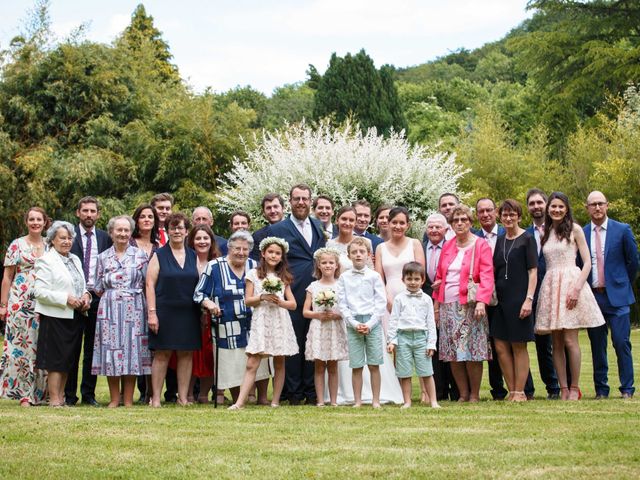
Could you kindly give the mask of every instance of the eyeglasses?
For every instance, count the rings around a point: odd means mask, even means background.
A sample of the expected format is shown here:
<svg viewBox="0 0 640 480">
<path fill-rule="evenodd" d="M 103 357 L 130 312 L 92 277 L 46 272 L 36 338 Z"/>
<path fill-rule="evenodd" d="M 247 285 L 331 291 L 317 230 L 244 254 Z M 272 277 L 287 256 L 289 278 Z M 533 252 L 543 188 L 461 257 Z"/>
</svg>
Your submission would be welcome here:
<svg viewBox="0 0 640 480">
<path fill-rule="evenodd" d="M 604 207 L 608 205 L 608 202 L 591 202 L 593 203 L 588 203 L 587 206 L 591 208 L 600 208 Z"/>
<path fill-rule="evenodd" d="M 517 218 L 518 216 L 518 214 L 514 212 L 503 212 L 501 215 L 502 218 Z"/>
<path fill-rule="evenodd" d="M 167 229 L 170 231 L 182 231 L 186 230 L 186 227 L 182 225 L 173 225 L 175 226 L 171 226 Z"/>
<path fill-rule="evenodd" d="M 295 197 L 291 197 L 290 201 L 294 203 L 298 203 L 302 202 L 307 203 L 310 201 L 310 197 L 306 197 L 299 196 Z"/>
<path fill-rule="evenodd" d="M 453 218 L 451 222 L 452 224 L 459 223 L 465 223 L 469 222 L 469 219 L 466 217 L 455 217 L 457 218 Z"/>
</svg>

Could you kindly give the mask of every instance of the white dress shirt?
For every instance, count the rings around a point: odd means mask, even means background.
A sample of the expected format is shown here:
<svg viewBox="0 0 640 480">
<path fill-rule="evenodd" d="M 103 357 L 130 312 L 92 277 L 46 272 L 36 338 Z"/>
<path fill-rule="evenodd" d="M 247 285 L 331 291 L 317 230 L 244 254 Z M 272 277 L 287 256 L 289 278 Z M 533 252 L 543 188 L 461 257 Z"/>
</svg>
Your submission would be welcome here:
<svg viewBox="0 0 640 480">
<path fill-rule="evenodd" d="M 292 215 L 291 214 L 290 219 L 294 224 L 303 237 L 306 241 L 309 246 L 311 246 L 313 237 L 311 222 L 308 216 L 303 220 L 301 220 Z"/>
<path fill-rule="evenodd" d="M 498 231 L 498 226 L 499 225 L 495 224 L 491 231 L 486 231 L 483 227 L 482 230 L 485 239 L 491 248 L 492 254 L 495 250 L 495 246 L 497 241 Z"/>
<path fill-rule="evenodd" d="M 389 321 L 389 343 L 397 345 L 397 333 L 399 330 L 406 331 L 427 331 L 427 349 L 436 349 L 436 344 L 437 338 L 433 302 L 431 298 L 425 293 L 420 290 L 414 294 L 406 290 L 396 295 L 393 304 L 391 315 Z"/>
<path fill-rule="evenodd" d="M 351 269 L 345 272 L 339 277 L 337 286 L 338 294 L 338 305 L 340 312 L 348 327 L 355 329 L 360 323 L 353 318 L 357 315 L 371 315 L 370 320 L 365 324 L 371 329 L 381 322 L 386 310 L 387 297 L 385 288 L 379 273 L 365 266 L 362 270 Z"/>
<path fill-rule="evenodd" d="M 425 255 L 427 274 L 428 274 L 432 259 L 431 260 L 432 255 L 435 255 L 435 268 L 437 269 L 439 262 L 440 256 L 442 252 L 442 248 L 445 240 L 444 239 L 437 244 L 432 244 L 429 240 L 427 246 L 425 249 Z M 435 278 L 430 278 L 431 282 L 435 281 Z"/>
<path fill-rule="evenodd" d="M 600 285 L 598 281 L 597 269 L 598 265 L 597 263 L 596 240 L 596 225 L 591 221 L 591 236 L 590 241 L 591 263 L 591 276 L 592 280 L 591 284 L 593 288 L 605 287 L 605 285 Z M 606 238 L 608 223 L 608 219 L 607 217 L 601 226 L 600 237 L 601 239 L 602 255 L 604 259 L 604 254 Z"/>
<path fill-rule="evenodd" d="M 536 241 L 538 257 L 540 255 L 541 251 L 541 242 L 542 234 L 540 230 L 540 227 L 534 224 L 533 225 L 533 230 L 535 241 Z M 542 224 L 541 227 L 544 228 L 544 224 Z"/>
</svg>

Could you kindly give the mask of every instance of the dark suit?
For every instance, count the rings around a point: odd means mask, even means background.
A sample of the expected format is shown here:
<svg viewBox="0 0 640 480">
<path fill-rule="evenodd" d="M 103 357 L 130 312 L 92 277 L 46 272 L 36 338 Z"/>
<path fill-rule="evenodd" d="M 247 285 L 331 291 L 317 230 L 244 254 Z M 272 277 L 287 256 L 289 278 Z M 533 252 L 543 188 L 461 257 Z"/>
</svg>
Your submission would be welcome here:
<svg viewBox="0 0 640 480">
<path fill-rule="evenodd" d="M 491 348 L 494 353 L 493 359 L 488 361 L 489 382 L 491 387 L 491 394 L 493 399 L 503 399 L 507 396 L 508 392 L 504 387 L 503 377 L 497 356 L 495 347 L 493 337 L 490 337 Z M 495 310 L 495 307 L 488 306 L 486 307 L 489 325 L 491 325 Z M 485 231 L 481 228 L 477 230 L 473 230 L 474 234 L 481 238 L 486 238 Z M 498 224 L 497 237 L 505 233 L 505 228 Z"/>
<path fill-rule="evenodd" d="M 250 258 L 251 258 L 257 262 L 259 262 L 261 257 L 260 252 L 259 245 L 262 240 L 268 236 L 267 232 L 270 225 L 268 225 L 258 230 L 253 233 L 254 246 L 250 254 Z"/>
<path fill-rule="evenodd" d="M 439 359 L 439 348 L 432 357 L 433 375 L 436 391 L 437 400 L 446 400 L 457 401 L 459 398 L 459 392 L 451 371 L 449 362 L 441 362 Z M 430 296 L 433 295 L 432 282 L 427 273 L 425 276 L 425 282 L 421 289 Z M 425 251 L 425 259 L 429 259 L 428 249 L 430 244 L 428 237 L 423 237 L 423 247 Z M 441 247 L 444 245 L 444 241 L 440 243 Z M 427 260 L 427 266 L 430 265 Z M 437 329 L 438 333 L 439 336 L 439 329 Z"/>
<path fill-rule="evenodd" d="M 594 382 L 596 395 L 609 396 L 607 345 L 608 327 L 611 329 L 612 343 L 616 353 L 621 393 L 633 394 L 635 390 L 633 364 L 630 339 L 630 307 L 635 301 L 632 285 L 635 280 L 638 268 L 638 250 L 633 234 L 629 225 L 608 218 L 605 231 L 604 252 L 604 262 L 605 284 L 604 289 L 594 289 L 594 294 L 606 322 L 605 325 L 588 329 L 592 353 Z M 591 252 L 595 251 L 595 245 L 591 245 L 592 224 L 588 223 L 584 228 L 587 243 Z M 593 284 L 593 276 L 597 274 L 592 269 L 588 281 L 589 285 Z"/>
<path fill-rule="evenodd" d="M 97 311 L 100 298 L 91 290 L 92 300 L 86 317 L 82 317 L 85 323 L 83 329 L 84 345 L 82 367 L 82 377 L 80 389 L 82 402 L 84 403 L 95 399 L 96 376 L 91 374 L 91 368 L 93 353 Z M 74 359 L 65 386 L 65 402 L 74 405 L 78 400 L 77 394 L 78 370 L 80 355 L 83 346 L 78 345 L 78 349 L 74 353 Z M 107 232 L 95 228 L 95 239 L 92 239 L 92 249 L 96 249 L 96 240 L 98 255 L 112 246 L 112 241 Z M 75 226 L 75 235 L 70 252 L 76 255 L 84 263 L 84 251 L 80 226 Z"/>
<path fill-rule="evenodd" d="M 314 262 L 313 255 L 316 250 L 325 246 L 326 242 L 323 229 L 321 223 L 310 216 L 312 235 L 311 247 L 307 242 L 291 219 L 287 217 L 282 221 L 267 227 L 267 236 L 273 236 L 285 239 L 289 244 L 289 251 L 287 255 L 289 266 L 294 278 L 291 288 L 297 304 L 296 310 L 289 312 L 299 348 L 299 353 L 293 356 L 286 357 L 286 368 L 285 387 L 289 400 L 300 401 L 306 398 L 308 402 L 315 404 L 314 369 L 313 362 L 305 361 L 305 346 L 310 320 L 303 317 L 302 312 L 306 294 L 306 289 L 313 280 Z"/>
<path fill-rule="evenodd" d="M 554 396 L 559 394 L 560 389 L 553 361 L 552 350 L 552 339 L 550 334 L 542 335 L 535 334 L 535 341 L 538 364 L 541 378 L 546 387 L 548 395 Z M 546 272 L 546 262 L 541 248 L 538 257 L 537 282 L 534 297 L 532 304 L 532 314 L 535 318 L 539 291 Z M 532 396 L 535 390 L 530 372 L 525 387 L 525 393 Z M 532 225 L 525 230 L 535 237 L 535 227 Z"/>
</svg>

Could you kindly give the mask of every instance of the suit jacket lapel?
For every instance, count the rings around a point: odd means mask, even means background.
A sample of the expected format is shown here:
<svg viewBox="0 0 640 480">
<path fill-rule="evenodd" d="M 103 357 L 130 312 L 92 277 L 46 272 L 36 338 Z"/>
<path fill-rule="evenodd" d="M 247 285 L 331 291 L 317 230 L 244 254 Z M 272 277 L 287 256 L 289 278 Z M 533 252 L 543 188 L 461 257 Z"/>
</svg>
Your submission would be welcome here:
<svg viewBox="0 0 640 480">
<path fill-rule="evenodd" d="M 288 221 L 289 219 L 289 228 L 293 236 L 299 239 L 299 242 L 310 255 L 312 252 L 311 248 L 304 237 L 298 229 L 294 222 L 296 221 L 290 215 Z M 313 221 L 312 223 L 312 232 L 313 230 Z"/>
<path fill-rule="evenodd" d="M 325 240 L 324 231 L 320 222 L 310 217 L 312 228 L 313 235 L 312 240 L 312 246 L 310 247 L 310 251 L 314 251 L 318 249 L 323 242 L 323 238 Z M 325 242 L 326 244 L 326 239 Z M 305 243 L 306 245 L 306 240 Z"/>
<path fill-rule="evenodd" d="M 79 225 L 76 225 L 75 228 L 76 235 L 74 239 L 74 242 L 76 242 L 78 250 L 81 254 L 81 258 L 85 257 L 84 256 L 84 250 L 82 240 L 82 235 L 81 230 Z"/>
</svg>

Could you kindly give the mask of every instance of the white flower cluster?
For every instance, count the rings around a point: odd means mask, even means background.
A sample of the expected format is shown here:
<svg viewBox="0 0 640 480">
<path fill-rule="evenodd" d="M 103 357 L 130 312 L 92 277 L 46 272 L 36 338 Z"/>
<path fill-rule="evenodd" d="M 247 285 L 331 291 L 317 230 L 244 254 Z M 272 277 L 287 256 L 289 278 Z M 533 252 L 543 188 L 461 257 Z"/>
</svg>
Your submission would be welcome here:
<svg viewBox="0 0 640 480">
<path fill-rule="evenodd" d="M 360 198 L 367 199 L 374 208 L 383 203 L 406 206 L 415 220 L 424 222 L 429 214 L 436 210 L 439 195 L 444 192 L 457 192 L 458 182 L 464 171 L 455 161 L 455 154 L 442 153 L 422 146 L 411 146 L 402 133 L 393 133 L 388 137 L 379 136 L 374 128 L 363 134 L 358 125 L 346 124 L 338 129 L 322 121 L 315 129 L 303 122 L 272 133 L 264 132 L 255 149 L 248 150 L 245 162 L 238 160 L 233 169 L 224 177 L 218 196 L 220 210 L 228 213 L 238 209 L 246 211 L 256 219 L 261 218 L 260 202 L 263 196 L 270 192 L 280 193 L 286 198 L 291 187 L 299 183 L 307 183 L 315 194 L 327 194 L 333 198 L 337 207 L 348 204 Z"/>
<path fill-rule="evenodd" d="M 327 288 L 327 289 L 319 291 L 314 298 L 314 303 L 321 307 L 328 308 L 332 308 L 337 302 L 337 296 L 335 291 L 331 288 Z"/>
</svg>

